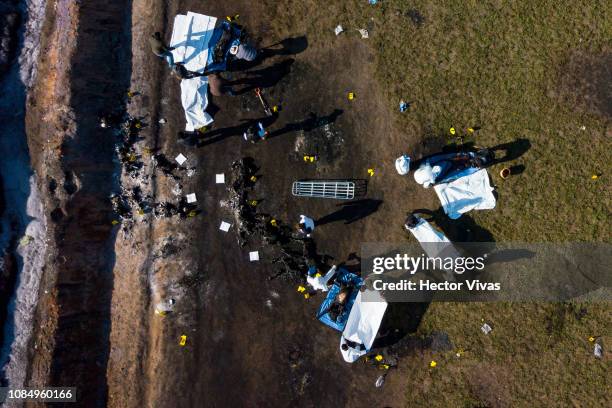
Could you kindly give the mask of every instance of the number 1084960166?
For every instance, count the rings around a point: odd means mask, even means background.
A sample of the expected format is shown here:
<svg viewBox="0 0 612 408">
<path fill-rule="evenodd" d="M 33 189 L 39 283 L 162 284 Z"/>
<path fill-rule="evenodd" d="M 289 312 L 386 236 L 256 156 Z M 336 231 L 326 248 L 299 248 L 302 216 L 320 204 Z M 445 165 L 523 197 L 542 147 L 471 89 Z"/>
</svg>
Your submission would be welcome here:
<svg viewBox="0 0 612 408">
<path fill-rule="evenodd" d="M 55 387 L 33 388 L 26 387 L 20 388 L 0 387 L 0 404 L 6 402 L 29 401 L 52 402 L 76 402 L 76 387 Z"/>
</svg>

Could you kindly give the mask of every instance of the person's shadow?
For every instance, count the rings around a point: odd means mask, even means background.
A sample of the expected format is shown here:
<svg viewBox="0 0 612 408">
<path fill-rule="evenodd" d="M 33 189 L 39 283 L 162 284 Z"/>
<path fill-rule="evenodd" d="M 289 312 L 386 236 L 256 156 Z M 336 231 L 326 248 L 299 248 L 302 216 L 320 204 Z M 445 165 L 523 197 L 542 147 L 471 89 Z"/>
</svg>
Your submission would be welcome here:
<svg viewBox="0 0 612 408">
<path fill-rule="evenodd" d="M 520 138 L 514 141 L 494 146 L 485 150 L 488 150 L 495 154 L 495 157 L 487 167 L 491 165 L 502 163 L 514 160 L 520 157 L 524 154 L 531 148 L 531 144 L 529 140 L 525 138 Z M 475 151 L 479 150 L 472 141 L 461 144 L 453 143 L 444 146 L 434 153 L 425 155 L 418 159 L 414 160 L 411 164 L 411 168 L 416 169 L 427 160 L 438 155 L 452 153 Z M 520 165 L 515 167 L 516 175 L 524 171 L 524 166 Z M 500 151 L 505 152 L 503 157 L 498 157 Z"/>
<path fill-rule="evenodd" d="M 308 46 L 308 41 L 306 36 L 300 36 L 285 39 L 275 44 L 270 45 L 262 48 L 261 53 L 261 58 L 264 59 L 270 58 L 275 56 L 292 55 L 298 54 L 306 50 Z M 277 48 L 280 44 L 281 48 Z"/>
<path fill-rule="evenodd" d="M 196 147 L 201 147 L 222 141 L 223 140 L 233 136 L 240 136 L 251 127 L 261 122 L 265 129 L 267 128 L 277 120 L 278 116 L 277 114 L 270 116 L 266 116 L 254 119 L 240 119 L 241 123 L 237 125 L 223 128 L 213 129 L 203 134 L 197 132 L 179 132 L 178 137 L 179 144 L 180 143 L 187 146 Z"/>
<path fill-rule="evenodd" d="M 339 116 L 345 112 L 341 109 L 336 109 L 328 115 L 322 116 L 317 116 L 314 112 L 310 112 L 307 118 L 301 121 L 287 124 L 282 128 L 274 131 L 270 133 L 269 138 L 275 137 L 289 132 L 302 130 L 306 132 L 309 132 L 318 128 L 335 122 Z"/>
<path fill-rule="evenodd" d="M 429 222 L 433 221 L 452 242 L 486 242 L 490 243 L 495 242 L 495 238 L 491 232 L 485 228 L 477 224 L 472 217 L 467 214 L 463 214 L 459 219 L 454 220 L 449 218 L 444 212 L 443 208 L 441 207 L 434 211 L 427 209 L 419 209 L 412 211 L 424 219 Z"/>
<path fill-rule="evenodd" d="M 388 306 L 382 321 L 380 327 L 377 337 L 372 345 L 372 349 L 377 349 L 391 347 L 394 355 L 397 351 L 392 348 L 397 347 L 412 348 L 408 345 L 415 340 L 408 336 L 416 332 L 421 322 L 423 317 L 429 306 L 430 302 L 391 302 Z"/>
<path fill-rule="evenodd" d="M 374 199 L 363 199 L 361 200 L 353 201 L 346 203 L 339 204 L 340 209 L 315 221 L 315 225 L 319 226 L 338 221 L 344 221 L 344 224 L 350 224 L 366 217 L 376 212 L 383 201 Z"/>
<path fill-rule="evenodd" d="M 299 36 L 285 39 L 273 44 L 261 47 L 258 57 L 254 61 L 236 60 L 232 60 L 228 70 L 233 72 L 249 70 L 261 64 L 266 60 L 276 56 L 280 56 L 295 55 L 301 53 L 307 49 L 308 45 L 308 41 L 306 36 Z"/>
<path fill-rule="evenodd" d="M 291 67 L 295 60 L 293 59 L 286 59 L 268 67 L 257 70 L 254 70 L 246 72 L 244 77 L 229 81 L 227 85 L 234 87 L 234 91 L 235 95 L 242 95 L 251 91 L 257 88 L 269 88 L 274 86 L 290 73 Z M 235 89 L 236 85 L 245 85 L 239 89 Z"/>
<path fill-rule="evenodd" d="M 506 162 L 514 160 L 520 157 L 524 154 L 531 148 L 531 144 L 529 140 L 525 138 L 520 138 L 512 142 L 497 145 L 488 149 L 494 153 L 495 153 L 495 159 L 493 160 L 493 164 L 497 164 Z M 498 157 L 499 150 L 505 152 L 503 157 Z"/>
</svg>

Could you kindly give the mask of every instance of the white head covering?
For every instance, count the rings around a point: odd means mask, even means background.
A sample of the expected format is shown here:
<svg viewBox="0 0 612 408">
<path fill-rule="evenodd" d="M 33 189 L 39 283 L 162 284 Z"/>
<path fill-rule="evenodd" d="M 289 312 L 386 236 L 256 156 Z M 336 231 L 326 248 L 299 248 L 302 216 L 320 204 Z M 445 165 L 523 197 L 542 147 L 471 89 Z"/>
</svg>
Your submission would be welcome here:
<svg viewBox="0 0 612 408">
<path fill-rule="evenodd" d="M 431 184 L 433 184 L 434 178 L 431 165 L 429 163 L 425 163 L 418 168 L 414 173 L 414 178 L 417 183 L 422 185 L 426 188 L 430 187 Z"/>
</svg>

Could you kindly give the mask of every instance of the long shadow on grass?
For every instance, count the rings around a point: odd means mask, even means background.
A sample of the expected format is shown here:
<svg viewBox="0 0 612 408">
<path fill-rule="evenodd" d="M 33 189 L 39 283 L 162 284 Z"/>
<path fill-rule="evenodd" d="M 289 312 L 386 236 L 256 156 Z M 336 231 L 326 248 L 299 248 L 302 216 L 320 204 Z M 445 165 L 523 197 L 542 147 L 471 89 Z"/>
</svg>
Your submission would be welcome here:
<svg viewBox="0 0 612 408">
<path fill-rule="evenodd" d="M 416 332 L 420 324 L 423 317 L 429 306 L 430 302 L 411 302 L 407 303 L 397 302 L 393 303 L 389 303 L 379 331 L 379 337 L 375 340 L 372 348 L 381 348 L 390 347 L 394 349 L 404 348 L 409 349 L 422 346 L 418 340 L 409 335 Z"/>
<path fill-rule="evenodd" d="M 434 222 L 452 242 L 495 242 L 495 238 L 491 232 L 485 228 L 477 224 L 471 216 L 464 214 L 458 219 L 452 221 L 444 212 L 442 207 L 434 211 L 427 209 L 418 209 L 413 211 L 429 222 Z"/>
<path fill-rule="evenodd" d="M 285 39 L 271 45 L 265 46 L 261 49 L 257 58 L 253 61 L 238 60 L 232 61 L 228 70 L 233 72 L 249 70 L 261 64 L 266 60 L 275 56 L 280 56 L 295 55 L 301 53 L 307 49 L 308 45 L 308 41 L 306 36 L 300 36 L 298 37 L 293 37 Z"/>
<path fill-rule="evenodd" d="M 525 138 L 519 138 L 514 141 L 493 146 L 487 149 L 495 154 L 495 158 L 490 165 L 503 163 L 516 160 L 528 151 L 531 147 L 531 142 Z M 439 146 L 439 142 L 443 138 L 437 138 L 430 141 L 424 148 L 428 153 L 432 148 L 437 151 L 433 153 L 429 153 L 412 162 L 411 168 L 416 169 L 426 160 L 436 155 L 450 153 L 475 151 L 481 148 L 475 146 L 474 142 L 458 143 L 453 143 L 442 146 Z M 515 175 L 523 171 L 515 171 Z M 499 156 L 503 151 L 503 157 Z"/>
</svg>

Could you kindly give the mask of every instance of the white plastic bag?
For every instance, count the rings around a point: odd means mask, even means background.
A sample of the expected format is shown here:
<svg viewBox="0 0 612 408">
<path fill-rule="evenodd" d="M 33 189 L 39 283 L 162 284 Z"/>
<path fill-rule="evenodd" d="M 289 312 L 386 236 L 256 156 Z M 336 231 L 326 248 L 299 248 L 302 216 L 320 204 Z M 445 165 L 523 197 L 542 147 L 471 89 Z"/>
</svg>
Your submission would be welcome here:
<svg viewBox="0 0 612 408">
<path fill-rule="evenodd" d="M 409 156 L 405 154 L 395 160 L 395 165 L 397 172 L 401 175 L 407 175 L 410 169 L 410 158 Z"/>
</svg>

